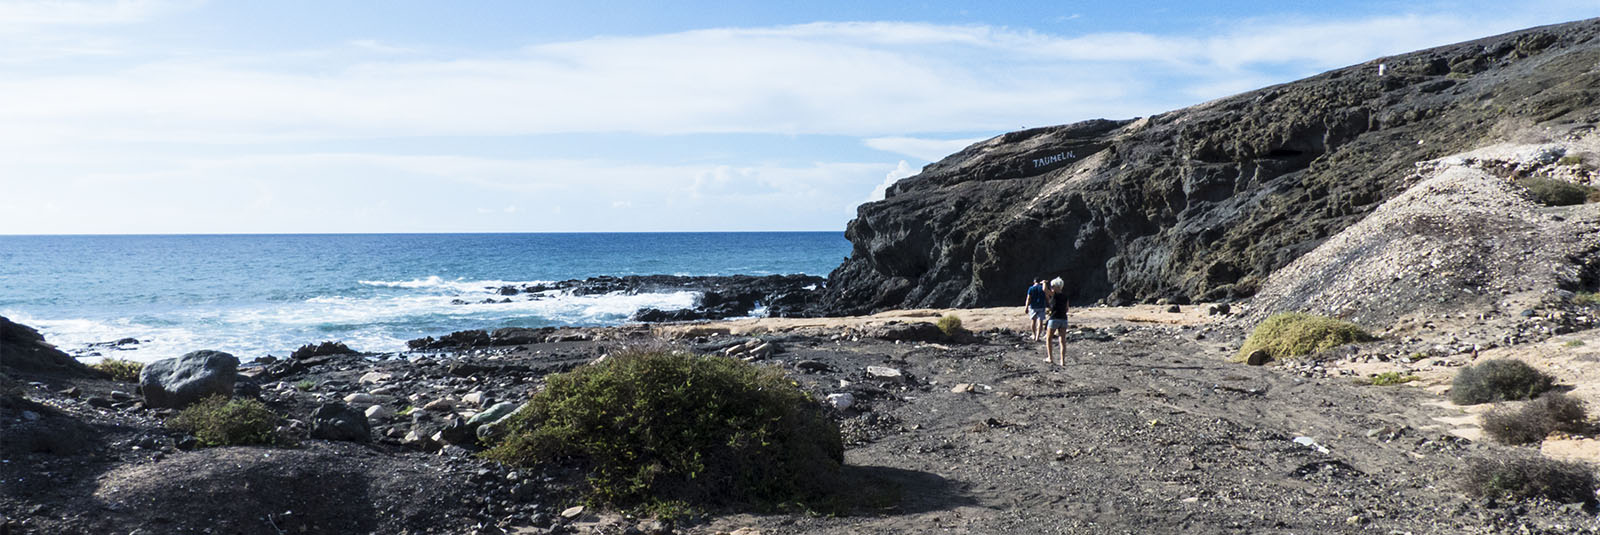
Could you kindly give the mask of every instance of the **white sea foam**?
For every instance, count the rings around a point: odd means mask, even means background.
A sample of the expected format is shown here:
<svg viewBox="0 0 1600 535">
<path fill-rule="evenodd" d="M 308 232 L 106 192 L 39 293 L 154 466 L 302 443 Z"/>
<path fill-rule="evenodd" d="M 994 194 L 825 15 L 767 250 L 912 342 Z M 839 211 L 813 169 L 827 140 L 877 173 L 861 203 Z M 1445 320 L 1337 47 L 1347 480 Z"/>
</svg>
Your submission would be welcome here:
<svg viewBox="0 0 1600 535">
<path fill-rule="evenodd" d="M 639 308 L 679 309 L 692 307 L 699 293 L 688 291 L 634 294 L 621 293 L 577 296 L 561 292 L 501 296 L 485 287 L 499 287 L 482 280 L 457 283 L 445 282 L 432 288 L 459 288 L 463 291 L 442 293 L 419 286 L 400 293 L 358 297 L 334 295 L 314 297 L 294 302 L 275 302 L 221 309 L 212 308 L 169 312 L 158 317 L 94 319 L 79 318 L 51 319 L 8 313 L 7 317 L 39 329 L 50 342 L 70 353 L 85 355 L 96 351 L 103 357 L 123 358 L 147 362 L 177 356 L 200 348 L 227 351 L 247 361 L 269 354 L 283 356 L 302 344 L 337 339 L 362 352 L 403 352 L 408 339 L 466 329 L 492 329 L 500 326 L 597 325 L 621 323 Z M 92 343 L 111 341 L 132 336 L 143 342 L 121 350 L 89 347 Z"/>
</svg>

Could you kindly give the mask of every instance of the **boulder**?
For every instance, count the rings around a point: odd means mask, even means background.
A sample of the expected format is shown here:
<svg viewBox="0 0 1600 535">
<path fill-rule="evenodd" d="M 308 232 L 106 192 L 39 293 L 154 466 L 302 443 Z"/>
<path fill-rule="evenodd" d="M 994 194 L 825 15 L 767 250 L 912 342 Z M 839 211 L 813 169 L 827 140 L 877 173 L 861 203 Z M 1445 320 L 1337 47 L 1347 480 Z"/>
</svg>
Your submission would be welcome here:
<svg viewBox="0 0 1600 535">
<path fill-rule="evenodd" d="M 475 426 L 475 433 L 481 442 L 491 442 L 499 437 L 502 433 L 511 416 L 525 407 L 527 403 L 515 406 L 508 402 L 503 402 L 470 419 L 468 423 Z M 501 406 L 512 406 L 509 410 Z"/>
<path fill-rule="evenodd" d="M 944 340 L 946 336 L 934 323 L 915 322 L 913 323 L 890 323 L 873 331 L 872 336 L 883 340 L 892 341 L 935 342 Z"/>
<path fill-rule="evenodd" d="M 231 396 L 234 390 L 239 360 L 231 354 L 210 350 L 198 350 L 178 357 L 155 361 L 144 366 L 140 374 L 140 388 L 144 396 L 145 406 L 153 408 L 180 408 L 212 395 Z"/>
<path fill-rule="evenodd" d="M 1248 365 L 1257 366 L 1265 365 L 1273 360 L 1269 353 L 1264 350 L 1255 350 L 1247 356 L 1246 362 Z"/>
<path fill-rule="evenodd" d="M 394 410 L 385 405 L 378 404 L 369 406 L 364 412 L 365 416 L 370 420 L 379 420 L 391 417 L 395 414 Z"/>
<path fill-rule="evenodd" d="M 13 322 L 0 315 L 0 371 L 52 374 L 82 377 L 90 377 L 99 374 L 65 353 L 45 342 L 44 337 L 31 327 Z"/>
<path fill-rule="evenodd" d="M 340 441 L 363 442 L 370 442 L 370 425 L 365 414 L 343 403 L 332 402 L 322 404 L 313 411 L 310 417 L 310 438 Z"/>
</svg>

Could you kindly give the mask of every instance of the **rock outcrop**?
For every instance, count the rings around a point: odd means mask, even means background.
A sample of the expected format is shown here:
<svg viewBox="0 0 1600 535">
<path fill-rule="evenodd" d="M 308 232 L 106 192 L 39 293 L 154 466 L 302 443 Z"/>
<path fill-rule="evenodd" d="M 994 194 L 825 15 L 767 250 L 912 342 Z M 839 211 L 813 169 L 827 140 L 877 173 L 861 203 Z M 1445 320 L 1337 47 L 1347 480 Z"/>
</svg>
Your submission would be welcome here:
<svg viewBox="0 0 1600 535">
<path fill-rule="evenodd" d="M 1139 120 L 1099 120 L 1013 132 L 975 144 L 890 187 L 885 200 L 862 205 L 846 231 L 854 252 L 831 276 L 814 312 L 827 315 L 857 314 L 892 308 L 1016 305 L 1032 277 L 1058 275 L 1069 280 L 1068 296 L 1076 303 L 1230 300 L 1254 295 L 1268 276 L 1361 219 L 1403 190 L 1415 164 L 1542 130 L 1555 137 L 1600 122 L 1600 18 L 1527 30 L 1377 60 Z"/>
<path fill-rule="evenodd" d="M 75 359 L 46 342 L 43 336 L 31 327 L 13 322 L 0 315 L 0 371 L 12 373 L 30 373 L 61 374 L 80 377 L 95 376 L 95 372 Z"/>
</svg>

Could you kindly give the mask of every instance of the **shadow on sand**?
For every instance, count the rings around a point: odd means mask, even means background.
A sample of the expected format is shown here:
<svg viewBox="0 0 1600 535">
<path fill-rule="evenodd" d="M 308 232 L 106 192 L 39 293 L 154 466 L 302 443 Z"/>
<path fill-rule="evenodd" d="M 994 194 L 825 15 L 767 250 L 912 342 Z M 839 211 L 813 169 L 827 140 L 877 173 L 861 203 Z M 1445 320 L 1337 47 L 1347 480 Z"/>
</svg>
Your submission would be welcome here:
<svg viewBox="0 0 1600 535">
<path fill-rule="evenodd" d="M 953 509 L 957 507 L 977 505 L 977 501 L 964 491 L 961 484 L 931 473 L 880 466 L 845 466 L 844 470 L 847 477 L 857 484 L 855 491 L 863 495 L 860 504 L 862 513 L 890 515 L 912 514 Z"/>
</svg>

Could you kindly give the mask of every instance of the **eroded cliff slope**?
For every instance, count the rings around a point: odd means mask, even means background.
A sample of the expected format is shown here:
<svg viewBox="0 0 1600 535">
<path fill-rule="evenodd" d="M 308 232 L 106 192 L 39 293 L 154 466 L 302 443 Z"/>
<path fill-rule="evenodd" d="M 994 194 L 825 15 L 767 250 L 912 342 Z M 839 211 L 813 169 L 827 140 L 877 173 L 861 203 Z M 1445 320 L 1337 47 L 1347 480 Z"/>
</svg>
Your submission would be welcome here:
<svg viewBox="0 0 1600 535">
<path fill-rule="evenodd" d="M 994 306 L 1020 303 L 1022 291 L 1034 276 L 1066 277 L 1073 301 L 1123 303 L 1169 299 L 1226 300 L 1252 296 L 1269 275 L 1361 219 L 1403 190 L 1417 163 L 1501 142 L 1533 142 L 1585 133 L 1600 121 L 1600 18 L 1527 30 L 1385 58 L 1147 118 L 1120 121 L 1100 120 L 1013 132 L 977 143 L 892 186 L 885 201 L 863 204 L 845 232 L 854 245 L 853 255 L 831 274 L 818 313 L 854 314 L 899 307 Z"/>
</svg>

